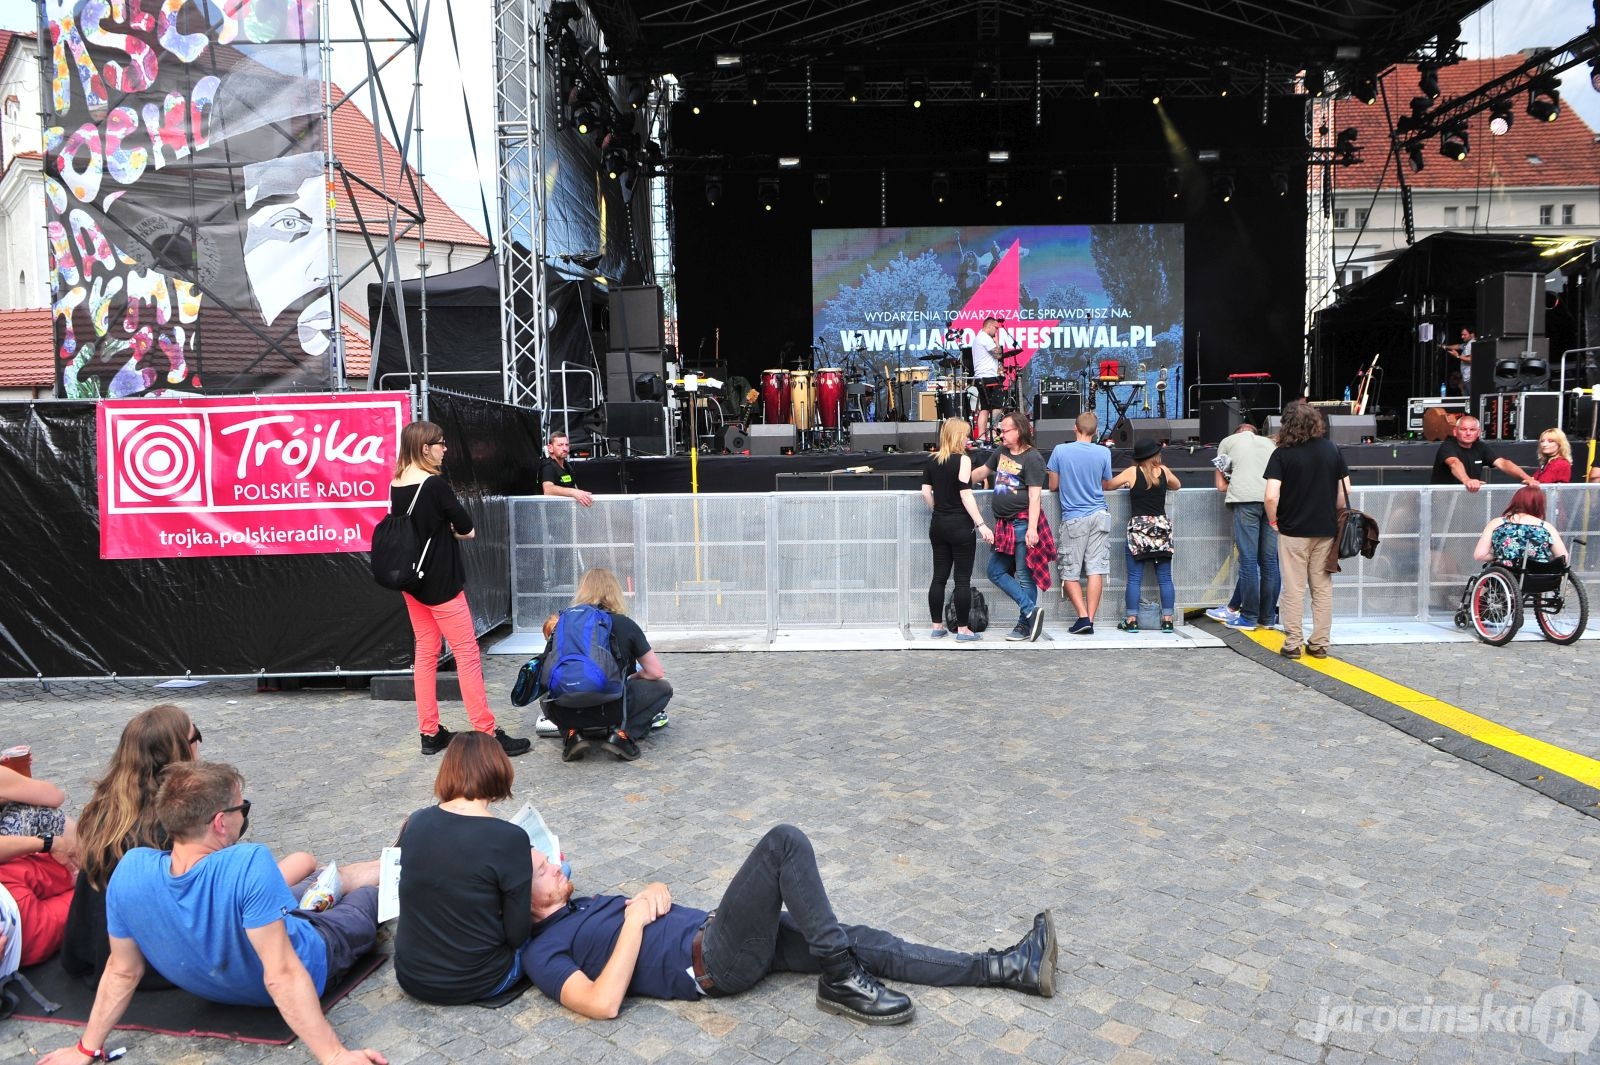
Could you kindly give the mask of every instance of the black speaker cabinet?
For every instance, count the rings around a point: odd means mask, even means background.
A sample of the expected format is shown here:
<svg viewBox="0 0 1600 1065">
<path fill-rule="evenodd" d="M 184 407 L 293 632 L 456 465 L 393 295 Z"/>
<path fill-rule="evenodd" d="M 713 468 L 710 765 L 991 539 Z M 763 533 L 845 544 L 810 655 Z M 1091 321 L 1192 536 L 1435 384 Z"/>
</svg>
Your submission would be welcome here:
<svg viewBox="0 0 1600 1065">
<path fill-rule="evenodd" d="M 1375 415 L 1335 415 L 1327 416 L 1329 438 L 1334 444 L 1342 446 L 1359 444 L 1369 438 L 1376 438 L 1377 428 Z"/>
<path fill-rule="evenodd" d="M 1539 336 L 1545 333 L 1545 308 L 1543 275 L 1531 273 L 1501 273 L 1479 280 L 1477 296 L 1479 336 Z M 1478 369 L 1476 354 L 1474 350 L 1473 370 L 1476 377 Z M 1449 337 L 1446 342 L 1455 342 L 1459 337 Z"/>
<path fill-rule="evenodd" d="M 1035 423 L 1047 420 L 1075 420 L 1082 411 L 1082 396 L 1078 393 L 1040 393 L 1035 396 L 1033 404 L 1032 419 Z"/>
<path fill-rule="evenodd" d="M 608 344 L 611 351 L 618 352 L 630 349 L 661 349 L 664 345 L 663 329 L 664 309 L 662 290 L 657 286 L 626 286 L 613 289 L 609 296 L 609 319 Z"/>
<path fill-rule="evenodd" d="M 1076 440 L 1075 417 L 1070 419 L 1059 419 L 1053 418 L 1041 419 L 1034 422 L 1035 447 L 1042 453 L 1048 456 L 1055 446 Z"/>
<path fill-rule="evenodd" d="M 872 452 L 882 452 L 885 446 L 899 448 L 898 424 L 893 422 L 856 422 L 849 427 L 849 438 L 851 446 L 855 451 Z"/>
<path fill-rule="evenodd" d="M 665 357 L 661 351 L 632 351 L 614 350 L 606 355 L 606 398 L 614 402 L 629 402 L 637 399 L 634 384 L 638 377 L 647 374 L 654 374 L 665 383 Z M 558 379 L 568 377 L 580 381 L 588 379 L 585 374 L 556 375 L 552 370 L 552 377 Z"/>
<path fill-rule="evenodd" d="M 780 423 L 771 425 L 761 424 L 752 424 L 749 429 L 749 449 L 752 455 L 763 456 L 776 456 L 782 454 L 782 448 L 787 447 L 797 450 L 799 443 L 799 432 L 792 424 Z"/>
<path fill-rule="evenodd" d="M 1117 448 L 1130 449 L 1140 440 L 1151 439 L 1163 444 L 1171 442 L 1175 438 L 1174 420 L 1158 418 L 1148 418 L 1132 419 L 1123 417 L 1112 430 L 1112 441 Z M 1175 437 L 1179 440 L 1187 437 Z"/>
<path fill-rule="evenodd" d="M 660 456 L 666 454 L 665 408 L 660 403 L 644 402 L 607 402 L 606 407 L 606 436 L 622 445 L 625 440 L 629 455 Z"/>
<path fill-rule="evenodd" d="M 931 444 L 936 447 L 941 422 L 902 422 L 897 424 L 897 439 L 899 448 L 903 452 L 913 453 L 929 450 Z"/>
<path fill-rule="evenodd" d="M 1202 443 L 1208 445 L 1215 445 L 1235 431 L 1244 419 L 1240 402 L 1236 399 L 1214 399 L 1203 401 L 1200 406 L 1199 421 L 1199 436 Z"/>
</svg>

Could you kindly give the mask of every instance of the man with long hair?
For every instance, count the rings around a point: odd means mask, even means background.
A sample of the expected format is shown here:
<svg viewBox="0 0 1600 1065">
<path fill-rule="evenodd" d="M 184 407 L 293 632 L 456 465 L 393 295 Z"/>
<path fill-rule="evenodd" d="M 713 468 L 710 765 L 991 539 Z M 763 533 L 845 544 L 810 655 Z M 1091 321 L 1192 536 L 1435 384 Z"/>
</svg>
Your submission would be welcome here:
<svg viewBox="0 0 1600 1065">
<path fill-rule="evenodd" d="M 1350 486 L 1348 466 L 1338 448 L 1326 438 L 1326 426 L 1320 411 L 1303 400 L 1295 400 L 1285 409 L 1275 451 L 1268 460 L 1265 472 L 1264 506 L 1269 525 L 1278 532 L 1278 552 L 1282 582 L 1280 617 L 1286 634 L 1279 653 L 1288 658 L 1299 659 L 1303 649 L 1314 658 L 1326 658 L 1331 635 L 1332 577 L 1323 566 L 1337 530 L 1337 508 L 1348 505 Z M 1306 588 L 1310 589 L 1313 623 L 1309 641 L 1303 636 Z"/>
</svg>

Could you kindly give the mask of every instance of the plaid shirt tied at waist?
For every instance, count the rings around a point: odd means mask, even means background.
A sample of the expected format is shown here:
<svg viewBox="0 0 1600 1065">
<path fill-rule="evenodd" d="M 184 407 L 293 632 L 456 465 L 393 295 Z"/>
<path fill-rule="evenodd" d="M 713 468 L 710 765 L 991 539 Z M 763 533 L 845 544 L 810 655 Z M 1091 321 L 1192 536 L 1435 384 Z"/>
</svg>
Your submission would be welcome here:
<svg viewBox="0 0 1600 1065">
<path fill-rule="evenodd" d="M 1051 563 L 1057 558 L 1057 549 L 1049 523 L 1042 511 L 1037 522 L 1038 545 L 1026 550 L 1025 564 L 1038 589 L 1048 590 L 1052 586 Z M 1003 521 L 995 523 L 993 551 L 999 554 L 1015 554 L 1017 546 L 1014 521 Z"/>
</svg>

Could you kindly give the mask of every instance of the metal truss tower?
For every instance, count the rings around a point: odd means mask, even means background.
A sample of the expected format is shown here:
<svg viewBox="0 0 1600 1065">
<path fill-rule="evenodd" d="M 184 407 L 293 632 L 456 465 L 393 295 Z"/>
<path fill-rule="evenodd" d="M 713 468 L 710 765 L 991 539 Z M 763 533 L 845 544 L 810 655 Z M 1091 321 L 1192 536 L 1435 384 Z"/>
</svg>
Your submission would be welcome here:
<svg viewBox="0 0 1600 1065">
<path fill-rule="evenodd" d="M 1320 387 L 1312 371 L 1320 369 L 1313 358 L 1315 343 L 1314 325 L 1316 312 L 1330 304 L 1334 294 L 1332 207 L 1332 166 L 1319 160 L 1329 155 L 1334 146 L 1334 103 L 1331 97 L 1308 97 L 1305 108 L 1306 142 L 1311 147 L 1313 158 L 1307 169 L 1306 208 L 1304 337 L 1305 351 L 1302 392 Z"/>
<path fill-rule="evenodd" d="M 506 403 L 544 410 L 546 406 L 547 333 L 544 327 L 547 296 L 543 265 L 546 220 L 544 182 L 545 113 L 542 78 L 546 31 L 539 0 L 497 0 L 495 7 L 494 55 L 495 61 L 497 175 L 499 191 L 499 264 L 501 284 L 502 362 Z"/>
</svg>

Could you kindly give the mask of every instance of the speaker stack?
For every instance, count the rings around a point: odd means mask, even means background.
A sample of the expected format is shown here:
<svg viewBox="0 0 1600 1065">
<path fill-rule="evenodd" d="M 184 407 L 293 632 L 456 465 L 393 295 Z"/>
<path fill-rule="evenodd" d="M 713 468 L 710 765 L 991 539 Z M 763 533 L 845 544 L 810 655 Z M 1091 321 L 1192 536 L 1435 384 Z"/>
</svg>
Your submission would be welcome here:
<svg viewBox="0 0 1600 1065">
<path fill-rule="evenodd" d="M 1477 291 L 1478 335 L 1472 346 L 1472 402 L 1468 411 L 1482 419 L 1492 406 L 1502 416 L 1517 406 L 1504 398 L 1494 399 L 1495 394 L 1546 392 L 1551 383 L 1549 340 L 1545 334 L 1545 304 L 1543 275 L 1534 273 L 1501 273 L 1480 280 Z M 1540 432 L 1529 423 L 1517 428 L 1508 416 L 1495 439 L 1530 438 L 1523 434 Z M 1554 420 L 1541 429 L 1557 424 Z"/>
</svg>

